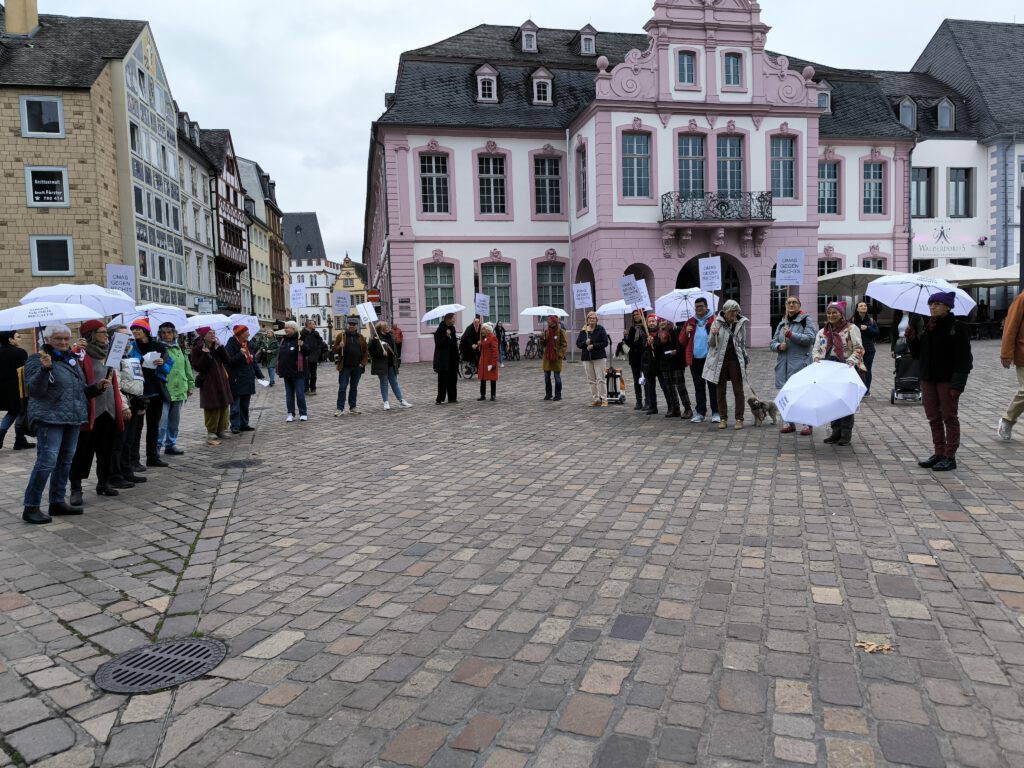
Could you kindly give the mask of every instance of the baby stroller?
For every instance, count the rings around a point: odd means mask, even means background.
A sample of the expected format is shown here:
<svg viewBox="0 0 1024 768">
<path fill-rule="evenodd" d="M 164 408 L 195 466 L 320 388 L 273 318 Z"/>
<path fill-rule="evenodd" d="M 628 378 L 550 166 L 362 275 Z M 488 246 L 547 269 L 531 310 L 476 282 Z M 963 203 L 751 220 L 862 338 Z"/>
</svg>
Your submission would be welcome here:
<svg viewBox="0 0 1024 768">
<path fill-rule="evenodd" d="M 919 361 L 913 358 L 910 352 L 908 341 L 904 338 L 898 338 L 894 346 L 895 358 L 894 386 L 891 392 L 890 399 L 891 404 L 901 401 L 922 402 L 922 395 L 920 381 Z"/>
</svg>

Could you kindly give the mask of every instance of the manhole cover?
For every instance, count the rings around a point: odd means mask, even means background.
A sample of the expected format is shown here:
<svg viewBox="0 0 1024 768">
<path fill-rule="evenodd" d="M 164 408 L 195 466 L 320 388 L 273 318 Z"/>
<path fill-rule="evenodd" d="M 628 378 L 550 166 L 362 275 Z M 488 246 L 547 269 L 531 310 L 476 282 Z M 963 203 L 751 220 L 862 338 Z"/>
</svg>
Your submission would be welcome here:
<svg viewBox="0 0 1024 768">
<path fill-rule="evenodd" d="M 226 646 L 218 640 L 189 638 L 165 641 L 138 649 L 109 661 L 98 668 L 94 680 L 98 687 L 111 693 L 138 693 L 149 692 L 175 686 L 200 677 L 221 663 L 227 652 Z"/>
<path fill-rule="evenodd" d="M 263 459 L 240 459 L 221 462 L 213 464 L 213 468 L 226 469 L 242 469 L 257 466 L 263 463 Z"/>
</svg>

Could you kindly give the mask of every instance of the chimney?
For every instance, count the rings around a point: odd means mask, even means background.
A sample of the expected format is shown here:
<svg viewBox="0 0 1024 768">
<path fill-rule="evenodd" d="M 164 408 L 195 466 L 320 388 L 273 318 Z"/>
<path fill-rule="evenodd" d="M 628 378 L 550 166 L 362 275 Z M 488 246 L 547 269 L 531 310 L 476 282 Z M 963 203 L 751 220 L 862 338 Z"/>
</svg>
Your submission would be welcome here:
<svg viewBox="0 0 1024 768">
<path fill-rule="evenodd" d="M 7 0 L 5 7 L 5 28 L 4 32 L 5 36 L 30 37 L 35 34 L 39 27 L 37 0 Z"/>
</svg>

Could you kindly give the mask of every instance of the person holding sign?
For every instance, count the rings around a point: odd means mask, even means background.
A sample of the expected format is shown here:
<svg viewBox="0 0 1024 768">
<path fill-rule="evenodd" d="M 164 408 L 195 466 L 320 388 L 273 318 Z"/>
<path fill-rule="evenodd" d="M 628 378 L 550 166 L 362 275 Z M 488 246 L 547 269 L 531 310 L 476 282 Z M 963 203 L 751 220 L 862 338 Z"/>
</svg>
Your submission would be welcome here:
<svg viewBox="0 0 1024 768">
<path fill-rule="evenodd" d="M 379 321 L 374 328 L 374 333 L 368 345 L 368 350 L 371 361 L 371 374 L 378 376 L 384 411 L 390 410 L 389 397 L 389 386 L 399 400 L 400 407 L 411 408 L 411 404 L 404 399 L 398 380 L 398 372 L 401 362 L 400 358 L 397 353 L 397 348 L 388 323 L 384 321 Z"/>
<path fill-rule="evenodd" d="M 478 375 L 480 383 L 480 401 L 486 400 L 485 389 L 489 381 L 490 387 L 490 399 L 493 403 L 496 399 L 496 386 L 498 378 L 499 357 L 497 336 L 495 335 L 493 326 L 489 323 L 481 324 L 480 358 Z"/>
<path fill-rule="evenodd" d="M 719 430 L 727 428 L 728 414 L 727 384 L 731 381 L 735 407 L 735 430 L 742 430 L 744 423 L 744 395 L 743 388 L 748 360 L 746 349 L 746 339 L 749 320 L 741 315 L 741 306 L 734 300 L 728 300 L 721 306 L 721 312 L 713 324 L 708 342 L 709 350 L 704 369 L 704 379 L 716 384 L 718 407 L 721 420 L 718 424 Z"/>
<path fill-rule="evenodd" d="M 597 406 L 604 407 L 608 405 L 606 389 L 604 385 L 603 376 L 604 361 L 607 356 L 606 350 L 609 342 L 607 331 L 598 323 L 598 314 L 592 311 L 587 314 L 585 327 L 579 333 L 576 343 L 577 347 L 583 351 L 581 356 L 592 397 L 591 407 Z"/>
<path fill-rule="evenodd" d="M 347 396 L 350 414 L 357 415 L 357 393 L 359 381 L 368 361 L 368 348 L 366 340 L 359 331 L 359 317 L 350 315 L 347 319 L 346 329 L 337 334 L 333 346 L 335 358 L 335 366 L 339 376 L 339 386 L 336 406 L 335 417 L 343 416 Z"/>
<path fill-rule="evenodd" d="M 184 451 L 177 447 L 181 410 L 195 388 L 194 374 L 188 358 L 180 346 L 176 327 L 171 322 L 165 322 L 159 326 L 158 332 L 161 340 L 166 346 L 169 359 L 173 362 L 167 381 L 167 389 L 169 400 L 164 403 L 158 436 L 158 449 L 162 447 L 165 455 L 183 455 Z"/>
<path fill-rule="evenodd" d="M 561 401 L 562 397 L 562 386 L 561 373 L 568 346 L 568 340 L 567 335 L 561 326 L 558 316 L 550 314 L 541 339 L 542 351 L 542 369 L 545 375 L 545 400 Z M 552 392 L 552 377 L 554 381 L 554 389 Z"/>
<path fill-rule="evenodd" d="M 457 385 L 459 365 L 459 343 L 456 337 L 455 325 L 455 317 L 453 313 L 447 313 L 434 333 L 434 340 L 433 369 L 437 375 L 438 388 L 435 403 L 440 404 L 446 402 L 457 403 Z"/>
<path fill-rule="evenodd" d="M 769 348 L 777 353 L 777 359 L 775 367 L 775 382 L 778 389 L 782 388 L 791 376 L 812 363 L 812 348 L 817 332 L 817 326 L 813 319 L 802 309 L 799 297 L 789 296 L 786 302 L 786 314 L 777 325 Z M 786 421 L 779 431 L 787 434 L 795 432 L 797 426 Z M 813 433 L 811 425 L 803 425 L 800 432 L 801 436 L 809 436 Z"/>
</svg>

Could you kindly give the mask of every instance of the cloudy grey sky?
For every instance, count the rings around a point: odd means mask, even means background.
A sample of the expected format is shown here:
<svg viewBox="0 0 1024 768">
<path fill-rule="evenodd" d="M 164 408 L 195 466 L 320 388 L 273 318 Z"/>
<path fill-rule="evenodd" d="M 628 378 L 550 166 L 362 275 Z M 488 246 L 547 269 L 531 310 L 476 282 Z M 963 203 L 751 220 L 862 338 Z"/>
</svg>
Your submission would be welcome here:
<svg viewBox="0 0 1024 768">
<path fill-rule="evenodd" d="M 457 0 L 273 0 L 38 0 L 40 13 L 148 19 L 176 100 L 202 127 L 231 129 L 237 153 L 259 162 L 277 181 L 278 200 L 285 211 L 317 211 L 329 254 L 340 259 L 346 253 L 360 259 L 370 123 L 383 111 L 384 92 L 393 90 L 399 53 L 441 40 L 480 23 L 517 25 L 529 17 L 541 27 L 578 28 L 589 22 L 600 31 L 639 32 L 651 14 L 652 0 L 517 2 L 477 4 Z M 954 0 L 831 0 L 761 0 L 762 19 L 773 28 L 768 41 L 769 49 L 840 67 L 907 70 L 944 17 L 1024 22 L 1024 6 L 1017 0 L 976 0 L 968 5 Z"/>
</svg>

